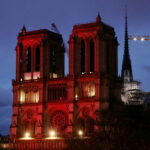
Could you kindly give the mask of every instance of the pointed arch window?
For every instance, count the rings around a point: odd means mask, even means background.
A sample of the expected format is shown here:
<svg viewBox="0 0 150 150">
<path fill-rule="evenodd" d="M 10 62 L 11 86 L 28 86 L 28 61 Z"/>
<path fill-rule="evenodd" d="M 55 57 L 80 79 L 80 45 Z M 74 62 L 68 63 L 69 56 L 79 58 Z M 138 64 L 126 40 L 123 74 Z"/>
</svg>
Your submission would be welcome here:
<svg viewBox="0 0 150 150">
<path fill-rule="evenodd" d="M 106 72 L 109 73 L 110 71 L 110 48 L 109 45 L 110 47 L 109 42 L 107 39 L 106 44 Z"/>
<path fill-rule="evenodd" d="M 23 120 L 22 125 L 21 123 L 22 128 L 22 132 L 21 136 L 24 137 L 24 134 L 27 132 L 29 132 L 31 137 L 34 137 L 37 131 L 36 121 L 30 120 L 32 121 Z M 32 116 L 31 114 L 27 114 L 27 115 L 31 115 Z"/>
<path fill-rule="evenodd" d="M 40 49 L 38 45 L 36 48 L 36 54 L 35 52 L 36 57 L 35 64 L 35 71 L 38 72 L 40 71 Z"/>
<path fill-rule="evenodd" d="M 26 53 L 26 72 L 31 72 L 31 49 L 32 48 L 28 47 Z"/>
<path fill-rule="evenodd" d="M 19 71 L 20 69 L 19 74 L 19 78 L 21 79 L 22 78 L 23 68 L 23 45 L 21 44 L 19 45 L 20 49 L 19 47 L 20 51 L 19 56 Z"/>
<path fill-rule="evenodd" d="M 81 61 L 80 59 L 81 65 L 81 73 L 84 73 L 85 71 L 85 43 L 83 39 L 81 42 Z"/>
<path fill-rule="evenodd" d="M 22 56 L 23 58 L 23 46 L 24 45 L 20 44 L 20 52 L 19 61 L 20 65 L 22 62 L 22 58 L 23 60 Z"/>
<path fill-rule="evenodd" d="M 95 50 L 94 41 L 93 40 L 90 40 L 90 72 L 94 72 L 94 48 Z"/>
<path fill-rule="evenodd" d="M 56 48 L 57 50 L 56 44 L 54 47 L 53 45 L 52 52 L 52 72 L 55 73 L 56 73 Z"/>
<path fill-rule="evenodd" d="M 31 103 L 38 103 L 39 101 L 39 90 L 33 91 L 25 91 L 21 89 L 20 93 L 19 97 L 20 95 L 20 104 Z"/>
<path fill-rule="evenodd" d="M 39 91 L 37 90 L 35 91 L 31 91 L 31 103 L 38 103 L 39 101 Z"/>
<path fill-rule="evenodd" d="M 25 103 L 25 93 L 22 89 L 20 92 L 20 102 L 21 104 Z"/>
</svg>

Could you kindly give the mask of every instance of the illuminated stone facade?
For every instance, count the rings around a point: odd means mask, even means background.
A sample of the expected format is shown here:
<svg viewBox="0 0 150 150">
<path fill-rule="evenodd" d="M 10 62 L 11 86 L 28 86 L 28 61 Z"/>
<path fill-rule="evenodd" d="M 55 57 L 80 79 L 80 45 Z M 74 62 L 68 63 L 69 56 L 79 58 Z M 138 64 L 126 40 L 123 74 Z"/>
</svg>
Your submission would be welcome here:
<svg viewBox="0 0 150 150">
<path fill-rule="evenodd" d="M 21 33 L 18 36 L 18 41 L 16 49 L 16 79 L 12 81 L 13 87 L 13 109 L 12 122 L 10 130 L 10 139 L 17 139 L 22 138 L 28 133 L 31 138 L 45 139 L 49 136 L 49 132 L 52 130 L 57 132 L 57 137 L 65 137 L 77 132 L 79 129 L 84 132 L 84 135 L 89 135 L 99 130 L 98 123 L 100 119 L 100 110 L 109 108 L 109 101 L 120 97 L 120 90 L 118 82 L 118 72 L 117 49 L 118 43 L 113 28 L 103 23 L 99 15 L 98 15 L 95 22 L 84 24 L 74 26 L 69 39 L 69 72 L 68 76 L 64 76 L 64 54 L 65 50 L 63 44 L 61 35 L 44 29 L 44 30 L 31 31 L 27 32 L 24 26 Z"/>
</svg>

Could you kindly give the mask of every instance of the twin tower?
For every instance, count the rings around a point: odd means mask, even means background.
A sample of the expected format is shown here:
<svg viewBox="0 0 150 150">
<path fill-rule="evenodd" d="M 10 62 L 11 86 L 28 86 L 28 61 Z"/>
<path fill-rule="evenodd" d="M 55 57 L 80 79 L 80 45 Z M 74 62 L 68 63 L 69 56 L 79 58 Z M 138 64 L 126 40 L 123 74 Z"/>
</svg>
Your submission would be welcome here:
<svg viewBox="0 0 150 150">
<path fill-rule="evenodd" d="M 115 34 L 114 29 L 101 21 L 101 17 L 98 15 L 95 21 L 87 24 L 75 25 L 69 39 L 69 74 L 64 77 L 64 56 L 65 50 L 63 44 L 62 36 L 61 35 L 45 29 L 27 32 L 24 26 L 18 36 L 18 42 L 16 48 L 16 79 L 12 81 L 13 89 L 13 108 L 12 121 L 10 131 L 10 135 L 11 139 L 15 139 L 23 137 L 27 133 L 34 138 L 42 139 L 48 137 L 48 132 L 54 129 L 59 137 L 68 136 L 72 133 L 76 133 L 79 129 L 83 131 L 85 135 L 89 135 L 99 130 L 100 112 L 109 107 L 110 101 L 119 98 L 120 93 L 118 81 L 118 72 L 117 49 L 118 43 Z"/>
</svg>

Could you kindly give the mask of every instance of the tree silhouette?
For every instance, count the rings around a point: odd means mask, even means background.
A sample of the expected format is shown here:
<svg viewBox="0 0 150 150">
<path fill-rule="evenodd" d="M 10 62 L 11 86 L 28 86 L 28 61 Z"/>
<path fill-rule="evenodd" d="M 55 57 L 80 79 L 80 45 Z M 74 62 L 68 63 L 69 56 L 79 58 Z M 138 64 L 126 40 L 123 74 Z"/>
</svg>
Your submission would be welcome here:
<svg viewBox="0 0 150 150">
<path fill-rule="evenodd" d="M 124 105 L 120 102 L 115 100 L 108 110 L 102 110 L 100 113 L 100 118 L 101 118 L 99 123 L 100 129 L 100 131 L 92 134 L 89 138 L 80 138 L 72 137 L 67 140 L 67 149 L 70 150 L 81 150 L 79 149 L 86 150 L 136 150 L 149 150 L 150 148 L 150 110 L 148 109 L 144 109 L 144 107 L 140 106 L 130 106 Z"/>
</svg>

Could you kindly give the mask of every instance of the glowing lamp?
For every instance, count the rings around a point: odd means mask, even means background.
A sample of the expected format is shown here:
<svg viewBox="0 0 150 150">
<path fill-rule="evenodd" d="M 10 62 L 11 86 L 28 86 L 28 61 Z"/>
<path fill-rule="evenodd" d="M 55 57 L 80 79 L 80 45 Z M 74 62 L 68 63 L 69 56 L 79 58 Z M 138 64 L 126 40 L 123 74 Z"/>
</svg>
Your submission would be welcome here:
<svg viewBox="0 0 150 150">
<path fill-rule="evenodd" d="M 144 41 L 146 39 L 142 38 L 141 37 L 141 41 Z"/>
<path fill-rule="evenodd" d="M 76 93 L 75 97 L 76 101 L 78 99 L 78 95 Z"/>
<path fill-rule="evenodd" d="M 79 136 L 83 136 L 83 131 L 81 130 L 79 130 L 78 133 Z"/>
<path fill-rule="evenodd" d="M 49 136 L 52 138 L 56 137 L 56 132 L 53 130 L 52 129 L 49 133 Z"/>
<path fill-rule="evenodd" d="M 30 133 L 28 132 L 25 133 L 25 138 L 28 139 L 30 138 Z"/>
<path fill-rule="evenodd" d="M 132 39 L 135 41 L 138 39 L 135 37 Z"/>
</svg>

